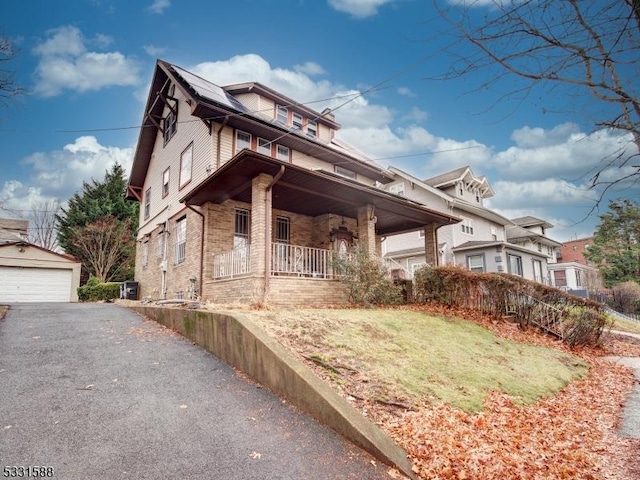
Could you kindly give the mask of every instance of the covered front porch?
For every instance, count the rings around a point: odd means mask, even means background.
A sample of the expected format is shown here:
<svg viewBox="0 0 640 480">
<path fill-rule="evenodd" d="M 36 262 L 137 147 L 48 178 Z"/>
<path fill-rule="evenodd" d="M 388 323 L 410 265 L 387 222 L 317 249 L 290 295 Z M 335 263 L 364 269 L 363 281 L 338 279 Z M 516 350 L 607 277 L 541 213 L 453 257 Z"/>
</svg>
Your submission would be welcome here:
<svg viewBox="0 0 640 480">
<path fill-rule="evenodd" d="M 203 217 L 203 230 L 201 280 L 203 299 L 216 302 L 285 305 L 323 305 L 345 303 L 347 298 L 334 263 L 335 255 L 345 255 L 357 244 L 372 256 L 380 254 L 380 239 L 385 235 L 420 228 L 424 229 L 427 257 L 435 260 L 436 252 L 435 232 L 440 225 L 458 222 L 457 218 L 430 210 L 421 205 L 363 183 L 321 170 L 312 170 L 245 150 L 225 164 L 181 201 Z"/>
</svg>

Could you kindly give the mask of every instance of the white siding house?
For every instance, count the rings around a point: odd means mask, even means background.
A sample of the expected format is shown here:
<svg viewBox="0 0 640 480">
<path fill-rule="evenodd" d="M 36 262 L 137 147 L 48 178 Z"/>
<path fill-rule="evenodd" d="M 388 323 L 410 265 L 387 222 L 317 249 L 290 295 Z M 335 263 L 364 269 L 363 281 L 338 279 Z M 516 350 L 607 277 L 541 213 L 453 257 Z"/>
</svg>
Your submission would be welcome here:
<svg viewBox="0 0 640 480">
<path fill-rule="evenodd" d="M 485 177 L 477 177 L 467 165 L 427 180 L 420 180 L 398 169 L 389 169 L 395 176 L 394 181 L 385 186 L 389 191 L 460 218 L 460 223 L 441 226 L 437 231 L 438 254 L 435 263 L 439 265 L 459 265 L 478 272 L 502 272 L 516 275 L 543 283 L 550 283 L 547 265 L 555 261 L 555 250 L 560 244 L 545 236 L 546 229 L 551 228 L 550 224 L 532 217 L 510 220 L 484 206 L 484 200 L 495 194 Z M 411 276 L 415 269 L 427 263 L 421 247 L 421 232 L 415 231 L 387 236 L 383 243 L 383 250 L 390 263 L 405 270 L 405 276 Z"/>
</svg>

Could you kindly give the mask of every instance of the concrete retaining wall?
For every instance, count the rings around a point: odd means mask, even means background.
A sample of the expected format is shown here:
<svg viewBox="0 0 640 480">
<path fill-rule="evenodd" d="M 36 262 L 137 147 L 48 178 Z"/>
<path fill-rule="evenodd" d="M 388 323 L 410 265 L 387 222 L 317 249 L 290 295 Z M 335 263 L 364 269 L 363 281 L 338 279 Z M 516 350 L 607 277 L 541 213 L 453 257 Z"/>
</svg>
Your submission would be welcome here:
<svg viewBox="0 0 640 480">
<path fill-rule="evenodd" d="M 389 465 L 393 465 L 406 475 L 414 478 L 406 453 L 379 429 L 308 369 L 304 364 L 247 318 L 239 313 L 228 314 L 180 309 L 143 306 L 130 306 L 133 310 L 155 320 L 169 328 L 178 332 L 245 373 L 269 389 Z"/>
</svg>

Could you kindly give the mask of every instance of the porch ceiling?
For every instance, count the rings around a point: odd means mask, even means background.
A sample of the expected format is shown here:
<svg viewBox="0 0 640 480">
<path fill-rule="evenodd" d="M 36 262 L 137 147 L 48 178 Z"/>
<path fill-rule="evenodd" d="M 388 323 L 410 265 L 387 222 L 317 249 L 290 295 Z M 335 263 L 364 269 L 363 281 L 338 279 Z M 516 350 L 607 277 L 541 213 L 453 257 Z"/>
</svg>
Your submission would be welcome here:
<svg viewBox="0 0 640 480">
<path fill-rule="evenodd" d="M 435 223 L 441 225 L 460 222 L 459 218 L 431 210 L 419 204 L 381 190 L 325 171 L 313 170 L 274 159 L 245 149 L 224 165 L 182 199 L 180 201 L 189 205 L 201 206 L 207 202 L 220 203 L 230 199 L 251 203 L 252 179 L 262 172 L 275 177 L 284 165 L 284 172 L 273 187 L 272 204 L 273 208 L 310 216 L 316 216 L 327 213 L 357 218 L 358 208 L 369 203 L 375 206 L 376 226 L 376 234 L 383 235 L 420 228 L 424 225 Z"/>
</svg>

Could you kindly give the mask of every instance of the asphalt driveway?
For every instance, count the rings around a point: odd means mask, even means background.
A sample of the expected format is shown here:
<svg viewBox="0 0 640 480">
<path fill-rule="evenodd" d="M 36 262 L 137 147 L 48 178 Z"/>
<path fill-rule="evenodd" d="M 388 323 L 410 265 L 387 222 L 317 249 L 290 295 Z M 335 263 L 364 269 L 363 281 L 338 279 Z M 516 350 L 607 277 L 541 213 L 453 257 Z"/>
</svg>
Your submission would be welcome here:
<svg viewBox="0 0 640 480">
<path fill-rule="evenodd" d="M 346 479 L 389 479 L 386 466 L 372 460 L 369 455 L 236 372 L 216 357 L 180 336 L 122 307 L 110 304 L 19 304 L 12 307 L 0 324 L 0 470 L 7 466 L 51 466 L 60 479 Z"/>
</svg>

